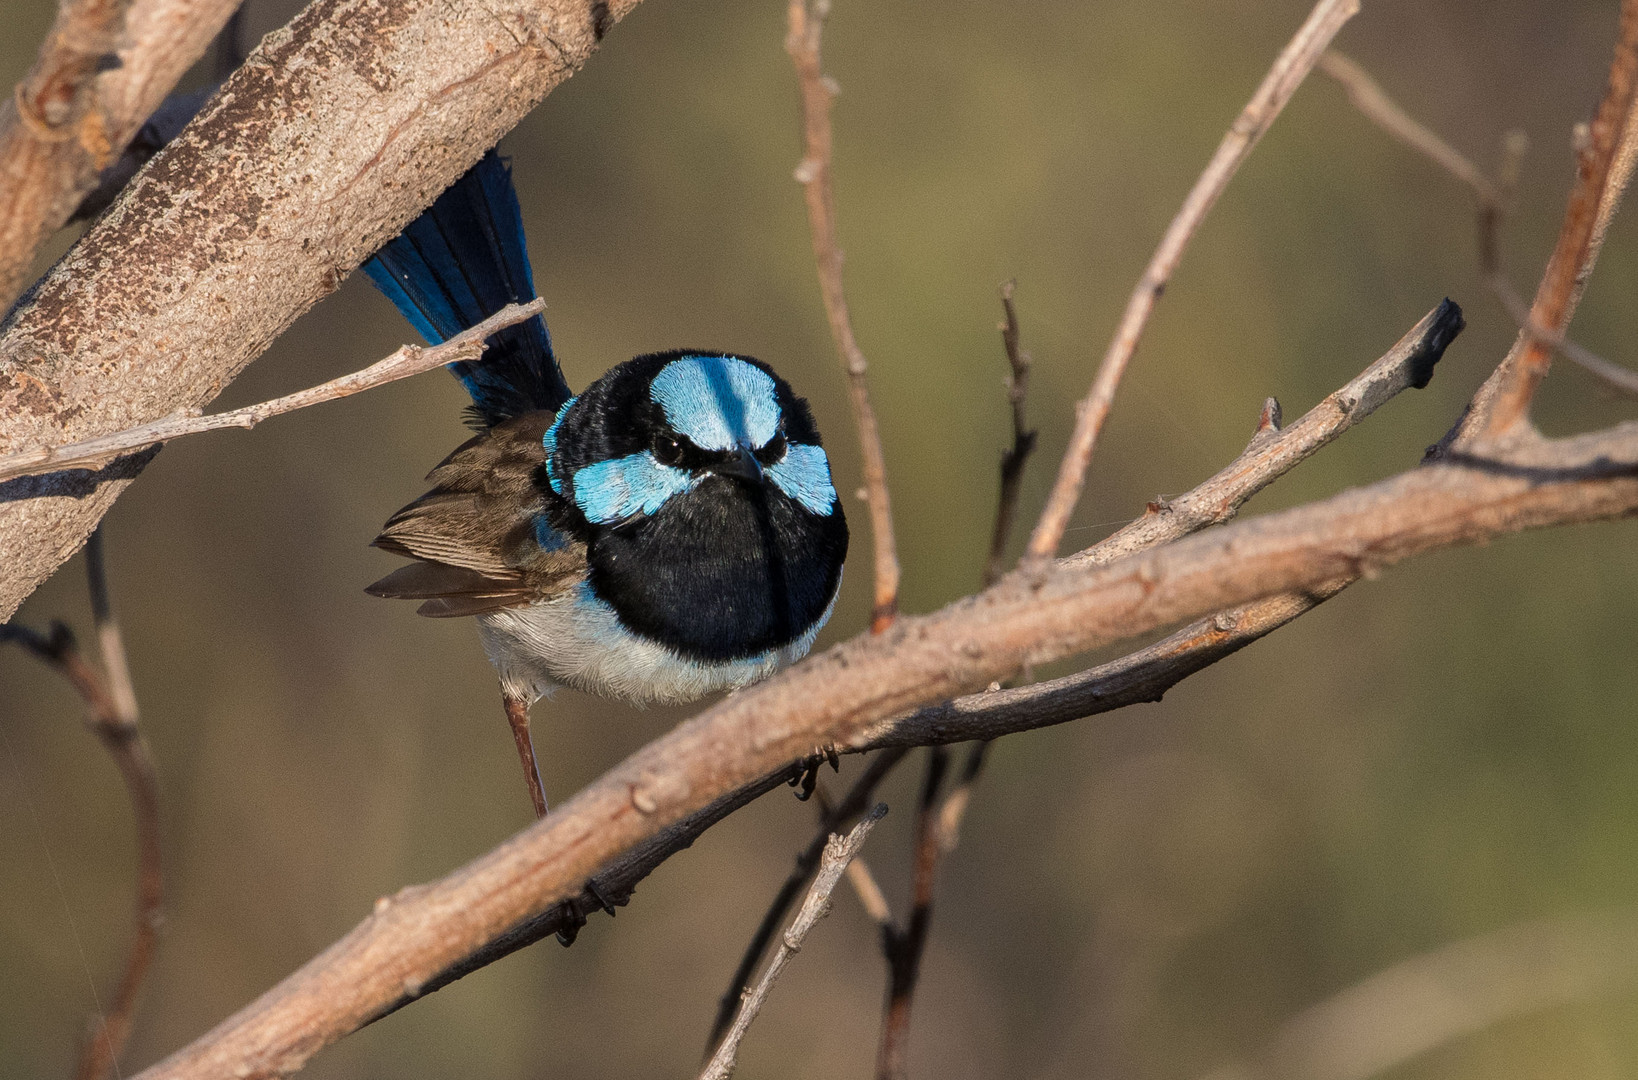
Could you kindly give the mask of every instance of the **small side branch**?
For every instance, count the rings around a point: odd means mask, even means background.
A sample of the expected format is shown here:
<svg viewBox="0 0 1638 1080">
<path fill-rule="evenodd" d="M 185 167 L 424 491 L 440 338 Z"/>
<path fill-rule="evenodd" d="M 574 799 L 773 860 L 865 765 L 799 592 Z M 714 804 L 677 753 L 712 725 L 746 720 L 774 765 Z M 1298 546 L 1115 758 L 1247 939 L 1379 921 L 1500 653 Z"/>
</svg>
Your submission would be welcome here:
<svg viewBox="0 0 1638 1080">
<path fill-rule="evenodd" d="M 797 855 L 793 869 L 774 898 L 747 947 L 728 987 L 719 1001 L 718 1013 L 707 1041 L 707 1053 L 711 1054 L 720 1044 L 748 987 L 756 968 L 779 926 L 818 866 L 828 838 L 852 819 L 863 813 L 878 786 L 909 752 L 907 747 L 889 749 L 877 755 L 863 771 L 838 804 L 824 808 L 820 829 L 808 846 Z"/>
<path fill-rule="evenodd" d="M 1359 10 L 1359 0 L 1320 0 L 1294 38 L 1288 43 L 1240 116 L 1235 120 L 1167 230 L 1133 292 L 1087 396 L 1077 406 L 1077 422 L 1045 508 L 1026 549 L 1025 564 L 1034 570 L 1042 569 L 1055 554 L 1081 493 L 1095 445 L 1112 404 L 1115 393 L 1155 306 L 1198 227 L 1247 156 L 1312 69 L 1338 31 Z"/>
<path fill-rule="evenodd" d="M 1527 416 L 1536 391 L 1549 369 L 1552 350 L 1563 334 L 1577 302 L 1609 213 L 1620 193 L 1608 183 L 1627 129 L 1638 79 L 1638 0 L 1623 0 L 1615 55 L 1611 63 L 1606 91 L 1578 155 L 1578 173 L 1555 247 L 1532 304 L 1522 349 L 1510 353 L 1481 429 L 1484 437 L 1493 438 L 1512 432 Z"/>
<path fill-rule="evenodd" d="M 76 1069 L 76 1080 L 101 1080 L 117 1072 L 117 1062 L 131 1034 L 138 995 L 157 948 L 163 901 L 163 877 L 156 774 L 146 742 L 138 726 L 137 704 L 127 667 L 123 642 L 110 604 L 100 528 L 90 539 L 85 549 L 91 600 L 106 676 L 85 659 L 68 627 L 58 622 L 47 636 L 15 624 L 0 625 L 0 642 L 11 640 L 62 673 L 86 703 L 89 727 L 104 745 L 121 773 L 132 806 L 139 860 L 135 931 L 124 971 L 108 1012 L 93 1021 Z"/>
<path fill-rule="evenodd" d="M 1006 550 L 1014 525 L 1021 484 L 1027 462 L 1036 445 L 1037 433 L 1026 425 L 1024 408 L 1032 358 L 1021 349 L 1020 331 L 1014 300 L 1015 282 L 1009 280 L 1000 289 L 1005 318 L 1000 328 L 1009 370 L 1006 386 L 1011 415 L 1013 442 L 1003 453 L 1000 468 L 1000 488 L 989 553 L 983 577 L 983 587 L 988 587 L 1000 579 L 1006 569 Z"/>
<path fill-rule="evenodd" d="M 937 798 L 948 764 L 948 751 L 942 746 L 931 746 L 928 755 L 914 831 L 915 849 L 911 905 L 907 923 L 901 928 L 888 921 L 882 922 L 883 950 L 888 966 L 889 979 L 876 1067 L 876 1080 L 903 1080 L 908 1074 L 908 1039 L 911 1008 L 931 922 L 936 868 L 941 852 Z"/>
<path fill-rule="evenodd" d="M 1522 135 L 1509 141 L 1501 182 L 1494 182 L 1449 143 L 1405 112 L 1358 62 L 1333 50 L 1323 56 L 1318 67 L 1342 85 L 1352 105 L 1387 134 L 1420 153 L 1471 190 L 1477 203 L 1479 261 L 1487 286 L 1519 329 L 1543 344 L 1548 345 L 1620 393 L 1638 397 L 1638 372 L 1605 359 L 1559 333 L 1554 333 L 1533 322 L 1530 307 L 1507 278 L 1500 261 L 1499 229 L 1508 211 L 1513 178 L 1523 147 Z M 1626 185 L 1623 177 L 1631 172 L 1630 152 L 1638 149 L 1638 128 L 1629 116 L 1626 137 L 1606 185 L 1613 194 L 1600 209 L 1600 217 L 1606 227 L 1615 196 Z"/>
<path fill-rule="evenodd" d="M 362 370 L 286 396 L 228 412 L 205 416 L 181 414 L 115 433 L 59 447 L 42 447 L 0 456 L 0 480 L 87 465 L 192 434 L 235 427 L 249 429 L 268 418 L 345 397 L 451 363 L 477 360 L 483 352 L 485 339 L 503 329 L 540 314 L 546 303 L 538 298 L 525 304 L 511 304 L 482 322 L 443 343 L 429 347 L 404 345 L 386 358 Z"/>
<path fill-rule="evenodd" d="M 1461 308 L 1447 298 L 1406 333 L 1389 351 L 1290 425 L 1281 429 L 1278 402 L 1270 398 L 1251 441 L 1236 460 L 1180 498 L 1152 502 L 1143 516 L 1099 543 L 1065 560 L 1067 564 L 1104 564 L 1230 520 L 1249 499 L 1408 388 L 1425 388 L 1447 347 L 1466 326 Z"/>
<path fill-rule="evenodd" d="M 733 1070 L 739 1046 L 748 1028 L 765 1003 L 778 976 L 796 953 L 815 924 L 829 912 L 831 895 L 848 865 L 863 845 L 870 832 L 887 811 L 885 804 L 877 804 L 846 836 L 832 835 L 826 844 L 819 869 L 800 910 L 782 937 L 780 945 L 756 986 L 745 998 L 723 1042 L 700 1075 L 702 1080 L 727 1080 Z"/>
<path fill-rule="evenodd" d="M 871 519 L 875 578 L 871 631 L 878 634 L 891 625 L 897 613 L 900 572 L 896 552 L 884 458 L 876 416 L 867 392 L 867 362 L 853 334 L 842 282 L 843 254 L 837 239 L 831 174 L 832 138 L 829 113 L 836 87 L 822 71 L 820 48 L 824 20 L 828 12 L 828 0 L 791 0 L 788 10 L 788 33 L 785 46 L 795 66 L 800 86 L 803 114 L 804 156 L 794 175 L 803 187 L 818 274 L 829 326 L 847 377 L 850 401 L 860 442 L 863 479 Z"/>
</svg>

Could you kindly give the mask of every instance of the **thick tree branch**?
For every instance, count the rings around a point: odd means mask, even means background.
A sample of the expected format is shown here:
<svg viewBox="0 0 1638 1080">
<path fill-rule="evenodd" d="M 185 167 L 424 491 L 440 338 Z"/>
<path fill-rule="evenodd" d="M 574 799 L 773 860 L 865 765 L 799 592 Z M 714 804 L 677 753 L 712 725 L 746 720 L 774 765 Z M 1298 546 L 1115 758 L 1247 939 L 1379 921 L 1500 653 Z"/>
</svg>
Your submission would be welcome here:
<svg viewBox="0 0 1638 1080">
<path fill-rule="evenodd" d="M 0 107 L 0 310 L 8 307 L 21 288 L 26 271 L 46 239 L 62 225 L 97 182 L 100 171 L 114 160 L 230 17 L 239 0 L 73 0 L 62 7 L 32 71 Z"/>
<path fill-rule="evenodd" d="M 411 219 L 555 86 L 587 60 L 603 33 L 637 0 L 401 0 L 317 0 L 285 28 L 269 35 L 184 132 L 136 177 L 121 198 L 0 327 L 0 452 L 80 441 L 203 406 L 298 316 Z M 71 471 L 0 483 L 0 617 L 4 617 L 75 549 L 147 458 L 139 453 L 95 473 Z"/>
<path fill-rule="evenodd" d="M 497 331 L 526 320 L 544 311 L 545 301 L 538 298 L 524 305 L 511 304 L 469 329 L 435 346 L 404 345 L 387 357 L 366 368 L 316 386 L 258 404 L 208 416 L 180 415 L 66 446 L 36 448 L 0 456 L 0 480 L 102 462 L 117 455 L 162 444 L 186 435 L 230 428 L 249 429 L 268 418 L 339 399 L 448 364 L 477 360 L 483 353 L 486 339 Z"/>
<path fill-rule="evenodd" d="M 830 107 L 837 89 L 821 68 L 820 45 L 829 0 L 790 0 L 786 49 L 796 69 L 802 98 L 804 156 L 795 174 L 803 189 L 823 300 L 831 333 L 847 377 L 849 397 L 860 444 L 864 487 L 871 520 L 874 571 L 873 632 L 882 632 L 897 614 L 900 571 L 896 551 L 884 456 L 877 419 L 868 394 L 866 359 L 854 336 L 842 282 L 843 254 L 836 235 L 836 217 L 831 176 L 832 146 Z"/>
<path fill-rule="evenodd" d="M 1274 121 L 1339 30 L 1359 10 L 1359 0 L 1320 0 L 1294 38 L 1288 43 L 1241 114 L 1235 120 L 1167 230 L 1133 292 L 1087 396 L 1076 407 L 1076 424 L 1045 508 L 1029 540 L 1024 562 L 1039 571 L 1055 554 L 1081 493 L 1094 448 L 1122 377 L 1138 345 L 1149 318 L 1195 231 L 1252 149 Z"/>
<path fill-rule="evenodd" d="M 1339 579 L 1375 572 L 1425 551 L 1483 542 L 1524 529 L 1638 514 L 1638 423 L 1572 440 L 1514 440 L 1506 457 L 1461 455 L 1307 506 L 1229 525 L 1109 564 L 1053 567 L 1044 574 L 1012 575 L 994 587 L 928 616 L 902 616 L 887 633 L 857 637 L 722 702 L 645 747 L 520 835 L 436 883 L 403 890 L 345 937 L 239 1014 L 143 1076 L 156 1078 L 286 1073 L 297 1069 L 312 1053 L 417 992 L 437 976 L 583 888 L 585 880 L 640 845 L 656 842 L 670 825 L 754 786 L 775 783 L 818 746 L 853 752 L 882 746 L 965 741 L 1035 726 L 1030 715 L 1014 711 L 1007 728 L 954 716 L 931 722 L 900 719 L 918 705 L 954 697 L 1021 669 L 1270 596 L 1320 590 Z"/>
</svg>

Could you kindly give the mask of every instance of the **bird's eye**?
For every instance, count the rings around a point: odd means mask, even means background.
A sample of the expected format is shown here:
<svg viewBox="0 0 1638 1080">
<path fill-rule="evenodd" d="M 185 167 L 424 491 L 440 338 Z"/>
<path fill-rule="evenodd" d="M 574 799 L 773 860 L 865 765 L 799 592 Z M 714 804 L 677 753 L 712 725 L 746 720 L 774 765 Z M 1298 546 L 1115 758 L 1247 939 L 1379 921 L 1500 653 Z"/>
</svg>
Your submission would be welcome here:
<svg viewBox="0 0 1638 1080">
<path fill-rule="evenodd" d="M 755 456 L 764 465 L 771 465 L 776 464 L 783 460 L 786 455 L 788 448 L 787 439 L 782 431 L 773 437 L 769 442 L 756 452 Z"/>
<path fill-rule="evenodd" d="M 656 438 L 652 451 L 654 456 L 662 465 L 675 466 L 681 462 L 683 455 L 682 445 L 678 439 L 669 435 L 661 434 Z"/>
</svg>

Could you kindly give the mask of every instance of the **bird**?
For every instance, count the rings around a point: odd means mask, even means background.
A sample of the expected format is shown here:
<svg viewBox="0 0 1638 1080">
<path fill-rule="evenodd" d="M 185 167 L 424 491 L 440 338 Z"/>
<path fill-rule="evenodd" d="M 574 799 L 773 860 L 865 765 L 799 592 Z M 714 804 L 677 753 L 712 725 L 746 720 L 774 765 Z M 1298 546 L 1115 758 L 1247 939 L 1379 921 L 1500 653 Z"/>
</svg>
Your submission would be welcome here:
<svg viewBox="0 0 1638 1080">
<path fill-rule="evenodd" d="M 503 703 L 537 818 L 548 810 L 529 727 L 531 706 L 561 686 L 637 704 L 686 702 L 762 680 L 805 655 L 834 608 L 848 546 L 848 526 L 811 408 L 771 366 L 747 354 L 675 348 L 620 362 L 576 395 L 570 392 L 541 315 L 491 335 L 481 358 L 447 365 L 472 398 L 466 419 L 476 433 L 431 470 L 429 491 L 390 516 L 372 545 L 413 561 L 366 587 L 373 596 L 420 601 L 420 616 L 474 617 L 484 651 L 498 673 Z M 536 295 L 510 163 L 493 148 L 363 266 L 367 276 L 430 344 L 446 340 L 511 303 L 531 301 Z"/>
</svg>

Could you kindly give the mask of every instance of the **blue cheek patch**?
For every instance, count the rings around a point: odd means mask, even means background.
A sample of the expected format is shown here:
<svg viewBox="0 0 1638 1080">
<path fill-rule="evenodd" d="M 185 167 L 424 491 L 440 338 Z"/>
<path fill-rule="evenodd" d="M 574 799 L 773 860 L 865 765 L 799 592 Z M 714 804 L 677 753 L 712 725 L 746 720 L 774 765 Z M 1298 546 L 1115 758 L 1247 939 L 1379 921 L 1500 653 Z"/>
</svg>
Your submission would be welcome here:
<svg viewBox="0 0 1638 1080">
<path fill-rule="evenodd" d="M 694 356 L 671 361 L 652 379 L 650 395 L 660 405 L 670 427 L 705 451 L 729 451 L 741 446 L 754 449 L 764 446 L 776 435 L 780 415 L 773 379 L 761 369 L 737 358 Z"/>
<path fill-rule="evenodd" d="M 821 447 L 807 444 L 790 443 L 783 460 L 765 468 L 765 472 L 785 494 L 816 515 L 828 515 L 834 507 L 837 499 L 830 475 L 827 456 Z"/>
<path fill-rule="evenodd" d="M 688 491 L 698 480 L 685 471 L 662 465 L 646 451 L 581 467 L 573 475 L 573 499 L 588 521 L 597 524 L 613 524 L 642 515 L 653 515 L 669 498 Z"/>
<path fill-rule="evenodd" d="M 561 479 L 556 475 L 553 462 L 557 448 L 557 432 L 563 420 L 578 399 L 578 395 L 569 398 L 558 411 L 551 426 L 547 430 L 543 438 L 543 445 L 546 457 L 546 470 L 548 481 L 553 491 L 560 496 L 563 495 Z"/>
</svg>

